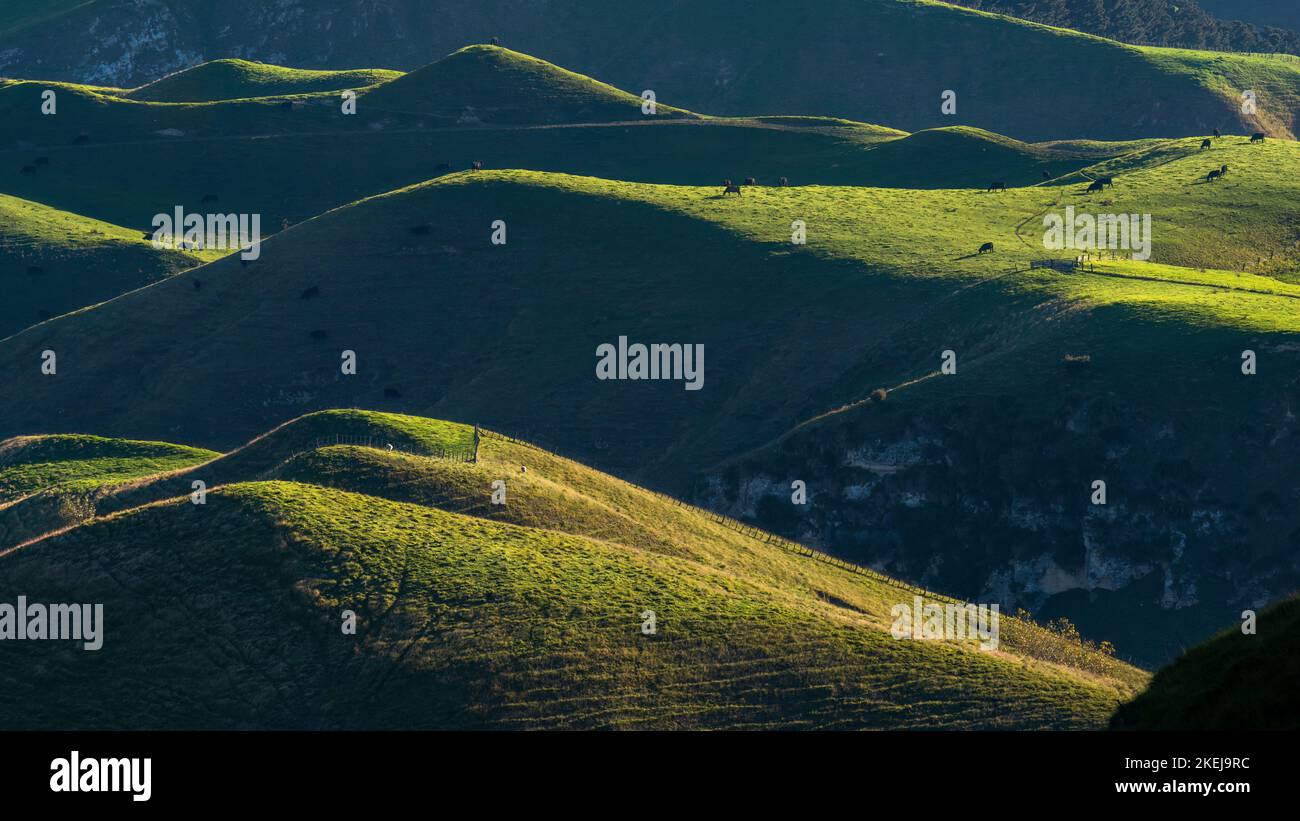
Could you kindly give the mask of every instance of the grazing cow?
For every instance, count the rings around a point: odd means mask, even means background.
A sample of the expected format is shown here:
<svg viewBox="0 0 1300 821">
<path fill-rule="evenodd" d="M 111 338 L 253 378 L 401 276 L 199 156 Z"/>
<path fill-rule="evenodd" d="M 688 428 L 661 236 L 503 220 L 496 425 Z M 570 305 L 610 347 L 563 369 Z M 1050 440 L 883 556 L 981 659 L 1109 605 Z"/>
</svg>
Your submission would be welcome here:
<svg viewBox="0 0 1300 821">
<path fill-rule="evenodd" d="M 1225 164 L 1221 166 L 1220 173 L 1221 176 L 1226 176 L 1229 170 L 1229 165 Z"/>
<path fill-rule="evenodd" d="M 728 183 L 726 186 L 722 195 L 725 196 L 728 194 L 733 193 L 739 196 L 742 194 L 740 186 Z"/>
<path fill-rule="evenodd" d="M 34 174 L 37 170 L 34 165 L 25 165 L 20 169 L 20 173 L 27 175 Z"/>
<path fill-rule="evenodd" d="M 482 170 L 482 165 L 481 161 L 476 160 L 471 163 L 471 170 L 476 172 Z"/>
<path fill-rule="evenodd" d="M 147 240 L 152 240 L 154 236 L 151 232 L 147 232 L 142 235 L 142 239 Z"/>
<path fill-rule="evenodd" d="M 1222 172 L 1216 169 L 1211 171 L 1207 174 L 1206 183 L 1212 183 L 1218 180 L 1221 176 Z"/>
<path fill-rule="evenodd" d="M 1219 138 L 1221 137 L 1221 133 L 1219 129 L 1214 127 L 1213 134 L 1215 138 Z"/>
<path fill-rule="evenodd" d="M 201 203 L 208 203 L 217 202 L 219 198 L 214 194 L 207 194 L 202 197 Z"/>
<path fill-rule="evenodd" d="M 1266 140 L 1266 134 L 1262 132 L 1258 132 L 1253 134 L 1250 138 L 1250 143 L 1264 143 Z"/>
<path fill-rule="evenodd" d="M 50 163 L 49 157 L 43 156 L 35 159 L 35 165 L 40 166 L 48 166 Z"/>
<path fill-rule="evenodd" d="M 779 183 L 778 183 L 780 187 L 788 187 L 788 178 L 783 176 L 779 178 Z"/>
<path fill-rule="evenodd" d="M 1104 190 L 1105 186 L 1102 180 L 1095 180 L 1087 187 L 1086 193 L 1100 192 Z"/>
<path fill-rule="evenodd" d="M 319 293 L 319 286 L 314 285 L 302 291 L 300 294 L 300 299 L 307 299 L 316 297 Z"/>
<path fill-rule="evenodd" d="M 1207 149 L 1212 147 L 1212 140 L 1207 138 L 1203 140 L 1201 144 L 1200 149 L 1201 150 Z"/>
<path fill-rule="evenodd" d="M 1001 181 L 998 181 L 991 183 L 986 192 L 999 191 L 1005 191 L 1006 187 L 1005 182 Z"/>
<path fill-rule="evenodd" d="M 979 247 L 978 254 L 982 255 L 987 252 L 994 252 L 994 244 L 991 242 L 986 242 Z"/>
<path fill-rule="evenodd" d="M 744 179 L 743 185 L 751 186 L 755 186 L 758 184 L 756 178 L 751 177 Z"/>
<path fill-rule="evenodd" d="M 1113 178 L 1108 176 L 1097 179 L 1103 186 L 1114 187 Z"/>
</svg>

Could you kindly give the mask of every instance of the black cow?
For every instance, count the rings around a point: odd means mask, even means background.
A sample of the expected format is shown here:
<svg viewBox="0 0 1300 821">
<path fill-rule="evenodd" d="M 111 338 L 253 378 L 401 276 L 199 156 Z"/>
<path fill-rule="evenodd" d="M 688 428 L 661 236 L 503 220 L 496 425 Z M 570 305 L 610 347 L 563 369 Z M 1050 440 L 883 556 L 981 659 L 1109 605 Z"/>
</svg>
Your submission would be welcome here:
<svg viewBox="0 0 1300 821">
<path fill-rule="evenodd" d="M 482 169 L 482 165 L 481 161 L 474 160 L 471 165 L 471 171 L 479 171 Z"/>
<path fill-rule="evenodd" d="M 758 184 L 756 178 L 751 177 L 744 179 L 743 185 L 751 186 L 755 186 Z"/>
<path fill-rule="evenodd" d="M 787 187 L 789 183 L 787 177 L 781 176 L 778 183 L 780 187 Z"/>
<path fill-rule="evenodd" d="M 1212 147 L 1212 140 L 1207 138 L 1203 140 L 1201 144 L 1200 149 L 1201 150 L 1207 149 Z"/>
<path fill-rule="evenodd" d="M 1211 171 L 1207 174 L 1206 183 L 1212 183 L 1218 180 L 1221 176 L 1222 172 L 1216 169 Z"/>
<path fill-rule="evenodd" d="M 1221 176 L 1226 176 L 1229 170 L 1229 165 L 1225 164 L 1221 166 L 1220 173 Z"/>
<path fill-rule="evenodd" d="M 1113 187 L 1114 183 L 1112 177 L 1107 176 L 1107 177 L 1098 178 L 1098 182 L 1102 183 L 1104 186 Z"/>
<path fill-rule="evenodd" d="M 1213 134 L 1215 138 L 1219 138 L 1221 137 L 1221 133 L 1219 129 L 1215 128 L 1213 131 Z"/>
<path fill-rule="evenodd" d="M 986 242 L 979 247 L 978 254 L 982 255 L 987 252 L 994 252 L 994 244 L 991 242 Z"/>
<path fill-rule="evenodd" d="M 739 196 L 742 194 L 741 187 L 728 182 L 724 190 L 723 195 L 724 196 L 728 194 L 733 193 Z"/>
<path fill-rule="evenodd" d="M 1005 182 L 1001 181 L 998 181 L 991 183 L 986 192 L 999 191 L 1005 191 L 1006 187 Z"/>
<path fill-rule="evenodd" d="M 1086 193 L 1090 193 L 1104 191 L 1105 185 L 1102 180 L 1095 180 L 1087 187 Z"/>
<path fill-rule="evenodd" d="M 1262 132 L 1258 132 L 1253 134 L 1250 138 L 1250 143 L 1264 143 L 1266 140 L 1266 134 Z"/>
</svg>

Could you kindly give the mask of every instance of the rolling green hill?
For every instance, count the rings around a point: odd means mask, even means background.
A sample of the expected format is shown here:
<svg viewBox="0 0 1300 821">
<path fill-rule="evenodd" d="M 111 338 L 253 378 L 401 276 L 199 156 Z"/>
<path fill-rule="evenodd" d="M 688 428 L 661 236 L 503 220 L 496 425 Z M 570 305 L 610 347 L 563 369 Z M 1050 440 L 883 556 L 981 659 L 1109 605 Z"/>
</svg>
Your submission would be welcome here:
<svg viewBox="0 0 1300 821">
<path fill-rule="evenodd" d="M 1087 171 L 1113 171 L 1116 187 L 1089 197 L 1083 173 L 1008 192 L 830 187 L 754 188 L 724 201 L 716 188 L 644 185 L 530 172 L 462 173 L 341 208 L 272 238 L 253 266 L 228 259 L 24 333 L 0 345 L 0 364 L 16 375 L 1 408 L 8 435 L 74 428 L 107 435 L 182 436 L 223 449 L 304 410 L 349 405 L 470 419 L 507 430 L 534 430 L 590 462 L 705 498 L 712 504 L 809 537 L 849 556 L 972 598 L 990 584 L 1007 584 L 1006 599 L 1055 608 L 1104 637 L 1100 621 L 1166 600 L 1120 650 L 1159 661 L 1169 650 L 1162 620 L 1179 616 L 1194 641 L 1220 625 L 1235 583 L 1202 574 L 1254 574 L 1281 561 L 1295 517 L 1269 499 L 1268 490 L 1291 482 L 1294 466 L 1280 456 L 1293 431 L 1295 334 L 1295 174 L 1279 173 L 1300 163 L 1294 143 L 1230 138 L 1203 152 L 1197 140 L 1165 143 Z M 1042 250 L 1042 214 L 1066 207 L 1154 215 L 1152 262 L 1105 262 L 1088 271 L 1029 270 Z M 595 347 L 618 337 L 703 343 L 709 353 L 705 390 L 690 393 L 674 383 L 599 383 L 593 377 Z M 794 522 L 770 520 L 728 488 L 786 482 L 788 456 L 765 448 L 801 422 L 848 404 L 829 427 L 811 426 L 798 466 L 822 488 L 822 500 Z M 948 468 L 904 471 L 868 502 L 844 503 L 861 470 L 837 467 L 849 451 L 876 438 L 933 441 L 952 455 Z M 1139 517 L 1151 531 L 1135 544 L 1101 534 L 1085 507 L 1088 483 L 1103 473 L 1122 495 L 1111 515 Z M 949 564 L 936 520 L 1007 534 Z M 1101 558 L 1114 576 L 1104 600 L 1071 601 L 1053 579 L 1086 576 Z M 1024 462 L 1059 482 L 981 454 L 1009 436 L 1055 444 Z M 859 402 L 875 388 L 903 386 L 887 403 L 903 416 L 879 416 Z M 949 347 L 961 354 L 962 379 L 928 379 Z M 991 487 L 990 506 L 975 515 L 952 487 Z M 1242 380 L 1238 354 L 1250 347 L 1268 364 L 1255 379 Z M 108 376 L 128 367 L 149 373 L 149 390 Z M 59 352 L 59 375 L 41 376 L 37 359 L 46 348 Z M 1090 358 L 1078 379 L 1061 379 L 1065 355 Z M 1038 507 L 1051 527 L 1023 526 L 1022 506 Z M 793 219 L 807 222 L 808 246 L 788 244 Z M 758 455 L 724 476 L 717 464 L 746 451 Z M 495 218 L 510 225 L 506 247 L 488 241 Z M 359 355 L 356 377 L 338 373 L 343 350 Z M 1187 538 L 1192 508 L 1215 524 Z M 1201 182 L 1205 167 L 1232 166 L 1222 183 Z M 1020 407 L 1017 431 L 1004 430 L 1008 401 Z M 1206 419 L 1243 420 L 1232 437 Z M 1185 509 L 1153 502 L 1172 493 L 1187 500 Z M 1195 604 L 1176 590 L 1199 578 Z M 914 508 L 918 494 L 948 518 Z M 995 242 L 994 254 L 975 254 L 983 241 Z"/>
<path fill-rule="evenodd" d="M 154 214 L 181 206 L 200 213 L 214 197 L 222 208 L 263 215 L 264 230 L 309 218 L 329 209 L 482 161 L 487 168 L 528 168 L 642 182 L 705 185 L 754 177 L 767 186 L 784 176 L 794 185 L 821 184 L 929 188 L 986 186 L 994 180 L 1026 186 L 1134 151 L 1148 143 L 1059 142 L 1039 147 L 971 128 L 951 127 L 911 135 L 883 127 L 821 117 L 700 118 L 662 106 L 655 118 L 640 115 L 639 98 L 537 60 L 496 47 L 474 46 L 361 96 L 356 116 L 344 115 L 332 93 L 303 94 L 289 110 L 277 99 L 165 105 L 122 98 L 120 90 L 22 81 L 0 87 L 0 158 L 12 156 L 12 172 L 0 171 L 0 187 L 12 194 L 132 227 L 145 229 Z M 52 174 L 20 173 L 34 146 L 56 160 Z M 40 115 L 41 93 L 49 87 L 59 92 L 59 115 Z M 470 98 L 484 116 L 460 123 Z M 295 70 L 261 66 L 272 78 Z"/>
<path fill-rule="evenodd" d="M 30 325 L 108 299 L 221 256 L 215 252 L 156 249 L 137 232 L 0 193 L 0 280 L 5 290 L 5 299 L 0 304 L 0 338 L 9 336 Z M 55 165 L 30 165 L 37 177 L 61 174 Z"/>
<path fill-rule="evenodd" d="M 0 442 L 0 552 L 53 531 L 76 524 L 94 515 L 96 498 L 104 489 L 138 477 L 144 477 L 205 462 L 219 455 L 213 452 L 161 443 L 114 440 L 82 435 L 19 437 Z"/>
<path fill-rule="evenodd" d="M 0 39 L 0 72 L 132 86 L 209 58 L 229 56 L 230 43 L 251 44 L 239 55 L 306 67 L 377 65 L 412 70 L 456 49 L 497 36 L 511 47 L 635 92 L 653 88 L 661 103 L 715 115 L 810 114 L 876 122 L 910 131 L 964 124 L 1026 140 L 1189 136 L 1219 129 L 1247 133 L 1262 125 L 1278 136 L 1295 133 L 1300 66 L 1291 61 L 1197 52 L 1169 53 L 926 0 L 819 0 L 807 9 L 772 3 L 718 0 L 707 15 L 688 0 L 629 0 L 614 10 L 579 0 L 533 5 L 510 0 L 486 0 L 470 10 L 407 0 L 361 10 L 344 3 L 289 0 L 272 10 L 250 0 L 215 5 L 211 0 L 186 0 L 173 4 L 171 17 L 150 20 L 142 10 L 124 11 L 117 25 L 101 24 L 94 39 L 67 34 L 89 29 L 97 12 L 93 5 Z M 1260 123 L 1240 113 L 1240 91 L 1258 89 L 1263 103 Z M 958 114 L 953 118 L 940 113 L 940 94 L 949 89 L 958 92 Z M 215 41 L 203 35 L 206 21 L 219 14 L 228 27 Z M 147 24 L 172 48 L 128 35 Z"/>
<path fill-rule="evenodd" d="M 266 480 L 220 484 L 197 506 L 185 498 L 131 508 L 0 554 L 0 573 L 36 601 L 102 601 L 111 624 L 151 624 L 150 630 L 111 630 L 95 653 L 48 643 L 21 642 L 18 662 L 0 671 L 0 726 L 389 728 L 967 728 L 1096 727 L 1147 680 L 1144 673 L 1026 622 L 1003 618 L 999 650 L 979 651 L 966 642 L 894 640 L 890 608 L 920 593 L 881 576 L 857 573 L 793 546 L 735 530 L 697 510 L 522 443 L 487 434 L 476 463 L 356 446 L 309 447 L 278 464 Z M 470 428 L 437 421 L 346 411 L 309 416 L 259 438 L 243 450 L 295 452 L 288 439 L 309 432 L 364 430 L 406 446 L 470 442 Z M 508 483 L 504 506 L 485 504 L 498 477 Z M 355 636 L 340 630 L 345 610 L 358 616 Z M 648 609 L 655 612 L 655 633 L 640 632 Z M 122 695 L 111 701 L 85 697 L 108 689 Z"/>
<path fill-rule="evenodd" d="M 435 122 L 473 125 L 483 123 L 510 125 L 638 120 L 645 118 L 640 97 L 524 54 L 494 46 L 476 45 L 465 47 L 432 64 L 366 91 L 363 104 L 384 111 L 433 115 Z M 668 118 L 695 117 L 692 113 L 666 105 L 658 106 L 655 116 Z"/>
<path fill-rule="evenodd" d="M 1293 695 L 1300 684 L 1300 657 L 1295 650 L 1296 638 L 1300 633 L 1300 599 L 1292 598 L 1259 612 L 1255 634 L 1243 634 L 1239 625 L 1190 650 L 1165 669 L 1159 671 L 1144 692 L 1118 710 L 1112 721 L 1112 728 L 1128 730 L 1253 730 L 1292 731 L 1300 729 L 1300 716 Z"/>
<path fill-rule="evenodd" d="M 238 59 L 222 59 L 208 62 L 167 76 L 141 87 L 125 92 L 124 96 L 135 100 L 173 103 L 190 102 L 207 102 L 282 95 L 291 95 L 361 89 L 400 77 L 402 72 L 373 69 L 346 71 L 318 71 L 295 69 Z"/>
</svg>

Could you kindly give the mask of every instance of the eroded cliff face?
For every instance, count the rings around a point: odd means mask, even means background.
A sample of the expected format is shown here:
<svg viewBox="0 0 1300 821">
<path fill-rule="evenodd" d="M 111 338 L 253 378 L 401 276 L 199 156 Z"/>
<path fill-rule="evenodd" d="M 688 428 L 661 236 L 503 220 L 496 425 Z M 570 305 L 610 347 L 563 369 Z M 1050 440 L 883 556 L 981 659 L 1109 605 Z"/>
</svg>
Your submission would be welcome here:
<svg viewBox="0 0 1300 821">
<path fill-rule="evenodd" d="M 1259 607 L 1300 587 L 1300 502 L 1296 466 L 1300 437 L 1296 416 L 1283 405 L 1258 415 L 1256 423 L 1191 428 L 1187 420 L 1145 419 L 1139 410 L 1106 399 L 1064 398 L 1055 415 L 1035 416 L 1008 400 L 983 409 L 968 407 L 948 416 L 877 409 L 874 425 L 851 419 L 798 437 L 704 476 L 696 502 L 921 585 L 1013 611 L 1021 607 L 1043 618 L 1068 617 L 1090 638 L 1112 640 L 1121 654 L 1151 665 L 1167 661 L 1185 646 L 1239 620 L 1242 609 Z M 792 482 L 806 483 L 807 504 L 794 503 Z M 1105 482 L 1104 504 L 1098 490 L 1095 481 Z"/>
</svg>

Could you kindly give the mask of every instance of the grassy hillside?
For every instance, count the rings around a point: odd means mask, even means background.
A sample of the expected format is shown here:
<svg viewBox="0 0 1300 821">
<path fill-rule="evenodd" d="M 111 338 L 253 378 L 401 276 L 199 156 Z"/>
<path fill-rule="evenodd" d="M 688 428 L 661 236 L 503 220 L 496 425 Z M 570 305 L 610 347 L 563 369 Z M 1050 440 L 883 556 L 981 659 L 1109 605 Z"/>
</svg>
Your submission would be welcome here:
<svg viewBox="0 0 1300 821">
<path fill-rule="evenodd" d="M 1131 730 L 1300 730 L 1300 713 L 1292 697 L 1300 683 L 1300 657 L 1294 648 L 1300 625 L 1300 599 L 1291 598 L 1259 613 L 1255 634 L 1243 634 L 1239 625 L 1188 651 L 1167 668 L 1160 670 L 1143 693 L 1119 709 L 1111 722 L 1113 728 Z"/>
<path fill-rule="evenodd" d="M 16 195 L 132 227 L 146 228 L 153 214 L 180 206 L 200 213 L 218 207 L 263 215 L 266 231 L 354 201 L 482 161 L 487 168 L 518 167 L 644 182 L 705 185 L 754 177 L 767 186 L 784 176 L 794 185 L 823 184 L 929 188 L 1034 184 L 1131 151 L 1145 144 L 1064 142 L 1037 147 L 976 129 L 953 127 L 916 134 L 826 117 L 686 118 L 686 113 L 662 106 L 656 117 L 641 116 L 639 98 L 535 59 L 497 47 L 474 46 L 362 96 L 355 116 L 343 115 L 334 93 L 301 94 L 289 109 L 277 98 L 168 105 L 127 99 L 116 89 L 23 81 L 0 85 L 0 157 L 11 156 L 12 172 L 0 172 L 0 188 Z M 53 173 L 21 173 L 34 149 L 53 159 Z M 49 88 L 59 93 L 59 115 L 40 115 L 41 94 Z M 296 70 L 260 65 L 257 70 L 274 78 Z M 190 73 L 217 86 L 209 68 Z M 483 113 L 461 121 L 466 107 L 473 104 Z"/>
<path fill-rule="evenodd" d="M 1004 618 L 1001 650 L 981 652 L 963 642 L 899 641 L 889 636 L 889 608 L 914 592 L 882 577 L 865 576 L 723 526 L 702 513 L 534 447 L 487 435 L 476 464 L 355 446 L 308 448 L 276 468 L 278 480 L 224 484 L 200 507 L 184 499 L 130 509 L 0 555 L 0 575 L 42 600 L 100 600 L 119 623 L 151 622 L 154 631 L 114 631 L 94 654 L 47 644 L 18 647 L 24 661 L 0 672 L 0 723 L 7 727 L 498 727 L 643 728 L 1094 727 L 1145 681 L 1145 674 L 1028 625 Z M 307 417 L 259 440 L 263 449 L 295 428 L 354 430 L 358 424 L 397 441 L 441 442 L 470 430 L 444 422 L 347 411 Z M 504 508 L 483 504 L 500 476 L 509 484 Z M 358 614 L 356 636 L 339 631 L 344 609 Z M 639 632 L 646 608 L 656 613 L 656 634 Z M 123 694 L 111 703 L 84 696 L 107 688 Z"/>
<path fill-rule="evenodd" d="M 220 256 L 218 252 L 195 252 L 154 248 L 140 233 L 0 193 L 0 278 L 7 296 L 0 305 L 0 338 L 9 336 L 30 325 L 105 300 Z M 64 173 L 54 165 L 31 165 L 37 176 L 60 176 Z"/>
<path fill-rule="evenodd" d="M 756 188 L 724 201 L 716 188 L 644 185 L 530 172 L 462 173 L 331 212 L 270 240 L 253 266 L 226 260 L 19 335 L 0 347 L 0 361 L 16 375 L 0 415 L 12 434 L 75 428 L 105 435 L 173 435 L 223 449 L 304 410 L 346 405 L 461 418 L 512 431 L 531 430 L 591 462 L 687 492 L 730 456 L 756 451 L 738 477 L 788 484 L 785 455 L 762 449 L 805 421 L 846 405 L 846 432 L 813 426 L 796 465 L 830 492 L 796 526 L 845 555 L 971 597 L 1017 566 L 1007 597 L 1037 607 L 1052 606 L 1101 637 L 1111 619 L 1163 600 L 1155 616 L 1127 620 L 1128 653 L 1159 661 L 1176 641 L 1196 640 L 1223 623 L 1235 583 L 1202 575 L 1273 573 L 1273 585 L 1287 585 L 1286 537 L 1300 522 L 1268 494 L 1296 479 L 1283 445 L 1296 435 L 1287 410 L 1300 405 L 1296 382 L 1295 239 L 1295 144 L 1235 138 L 1200 152 L 1197 139 L 1168 144 L 1088 172 L 1114 171 L 1116 187 L 1089 197 L 1083 174 L 1006 192 L 820 187 Z M 1041 215 L 1065 208 L 1154 215 L 1152 262 L 1112 262 L 1069 274 L 1028 267 L 1043 256 Z M 618 338 L 699 342 L 709 351 L 705 390 L 689 393 L 673 382 L 601 383 L 593 378 L 595 346 Z M 832 481 L 849 442 L 915 436 L 943 443 L 948 467 L 901 474 L 878 498 L 844 507 L 853 470 Z M 1110 584 L 1125 590 L 1123 599 L 1056 600 L 1057 569 L 1072 579 L 1105 556 L 1124 568 Z M 1152 530 L 1138 542 L 1125 542 L 1120 525 L 1091 520 L 1082 488 L 1103 473 L 1125 493 L 1113 516 L 1136 516 Z M 960 563 L 940 562 L 952 542 L 934 529 L 941 520 L 992 535 Z M 984 456 L 983 448 L 1023 435 L 1045 449 L 1014 464 Z M 963 378 L 934 380 L 940 350 L 960 352 Z M 856 405 L 876 388 L 897 388 L 889 403 L 902 418 Z M 1014 526 L 1022 504 L 1042 505 L 1052 528 Z M 149 369 L 149 394 L 113 375 L 128 362 Z M 990 507 L 977 515 L 964 502 L 960 487 L 991 488 Z M 43 377 L 34 365 L 45 348 L 60 352 L 60 375 Z M 1248 347 L 1269 364 L 1243 382 L 1239 356 Z M 1065 356 L 1089 357 L 1078 378 L 1061 379 Z M 757 516 L 731 493 L 719 493 L 710 503 Z M 793 219 L 807 221 L 808 246 L 788 244 Z M 1227 180 L 1210 186 L 1198 178 L 1224 163 L 1233 168 Z M 506 247 L 488 242 L 496 218 L 510 226 Z M 358 353 L 358 375 L 339 374 L 344 349 Z M 1193 515 L 1210 515 L 1215 524 L 1187 538 Z M 913 507 L 919 486 L 944 517 Z M 1009 402 L 1021 408 L 1017 431 L 1004 430 Z M 1209 419 L 1244 420 L 1226 438 Z M 1171 594 L 1196 577 L 1199 595 Z M 1191 632 L 1171 633 L 1170 618 Z"/>
<path fill-rule="evenodd" d="M 484 123 L 508 125 L 639 120 L 651 115 L 642 114 L 642 98 L 585 76 L 565 70 L 537 58 L 495 46 L 473 44 L 429 65 L 366 91 L 363 104 L 383 111 L 432 115 L 438 123 L 473 125 Z M 663 103 L 654 116 L 672 118 L 697 116 Z"/>
<path fill-rule="evenodd" d="M 318 71 L 297 69 L 238 59 L 222 59 L 207 62 L 175 73 L 125 93 L 126 97 L 136 100 L 173 103 L 190 102 L 207 102 L 248 98 L 361 89 L 400 77 L 402 72 L 376 69 L 344 71 Z"/>
<path fill-rule="evenodd" d="M 498 36 L 509 46 L 637 93 L 653 88 L 662 103 L 716 115 L 793 114 L 826 115 L 877 122 L 910 131 L 965 124 L 1031 141 L 1044 139 L 1166 137 L 1255 129 L 1240 113 L 1238 95 L 1222 93 L 1251 75 L 1270 115 L 1263 123 L 1280 135 L 1294 133 L 1298 66 L 1284 61 L 1256 62 L 1243 57 L 1202 54 L 1167 61 L 1152 51 L 1078 33 L 923 0 L 819 0 L 814 12 L 773 4 L 720 0 L 708 15 L 686 0 L 632 0 L 613 10 L 573 0 L 539 6 L 490 0 L 450 15 L 426 4 L 400 2 L 359 10 L 345 4 L 292 1 L 274 11 L 249 0 L 216 8 L 207 0 L 191 0 L 173 7 L 173 17 L 149 20 L 170 48 L 128 37 L 144 27 L 145 14 L 125 12 L 116 25 L 102 24 L 95 37 L 68 37 L 68 31 L 89 30 L 94 7 L 0 40 L 0 71 L 132 86 L 212 56 L 226 56 L 229 42 L 250 44 L 242 56 L 308 67 L 379 65 L 411 70 L 467 44 Z M 218 12 L 229 27 L 217 44 L 195 34 Z M 959 92 L 958 115 L 940 113 L 940 95 L 946 88 Z M 628 36 L 632 30 L 656 33 L 642 37 Z"/>
<path fill-rule="evenodd" d="M 330 213 L 268 242 L 262 260 L 246 269 L 230 259 L 193 272 L 205 289 L 178 278 L 15 338 L 2 351 L 12 361 L 54 345 L 86 357 L 145 357 L 153 334 L 170 339 L 166 355 L 147 354 L 170 401 L 131 402 L 129 387 L 102 386 L 121 412 L 95 415 L 93 423 L 110 432 L 178 424 L 211 431 L 211 444 L 231 446 L 296 406 L 384 403 L 426 412 L 434 402 L 487 411 L 495 391 L 469 392 L 461 362 L 483 363 L 475 382 L 550 397 L 588 382 L 596 342 L 619 335 L 702 339 L 718 349 L 718 387 L 695 394 L 662 385 L 612 393 L 562 422 L 565 430 L 596 424 L 594 439 L 611 438 L 627 414 L 646 400 L 674 426 L 687 406 L 718 410 L 743 397 L 773 427 L 931 370 L 934 354 L 926 329 L 950 321 L 953 335 L 986 321 L 1052 333 L 1093 316 L 1114 316 L 1116 341 L 1145 335 L 1177 357 L 1185 334 L 1295 333 L 1288 286 L 1270 279 L 1276 297 L 1223 274 L 1208 288 L 1166 268 L 1129 263 L 1122 277 L 1023 270 L 1043 252 L 1038 216 L 1050 208 L 1089 207 L 1080 182 L 995 193 L 946 190 L 922 193 L 869 188 L 760 188 L 727 202 L 713 189 L 636 185 L 521 171 L 456 175 Z M 1155 215 L 1154 263 L 1184 267 L 1252 267 L 1267 248 L 1278 271 L 1293 263 L 1290 177 L 1273 171 L 1300 158 L 1291 144 L 1235 145 L 1202 154 L 1189 142 L 1181 159 L 1128 173 L 1105 196 L 1106 210 Z M 103 368 L 83 364 L 53 378 L 19 376 L 12 397 L 68 397 L 98 386 Z M 407 348 L 391 329 L 427 325 L 426 318 L 453 314 L 466 321 L 482 316 L 512 317 L 507 337 L 437 322 Z M 608 281 L 605 259 L 624 256 L 628 237 L 674 236 L 673 247 L 644 249 L 615 284 Z M 751 360 L 764 345 L 732 321 L 786 335 L 790 359 Z M 917 348 L 882 358 L 869 340 L 899 344 L 897 335 L 914 322 L 907 305 L 935 312 L 907 332 Z M 1071 307 L 1056 324 L 1043 329 L 1023 307 L 1048 301 Z M 366 351 L 359 379 L 338 379 L 337 360 L 343 347 Z M 1215 186 L 1195 184 L 1200 168 L 1223 160 L 1235 166 L 1231 180 Z M 820 338 L 778 319 L 795 303 L 818 322 Z M 514 413 L 503 408 L 492 415 L 514 427 L 539 419 L 535 403 Z M 217 396 L 262 395 L 264 402 L 227 414 Z M 809 223 L 809 245 L 795 249 L 785 242 L 794 217 Z M 487 241 L 492 220 L 511 223 L 511 244 L 496 248 Z M 741 436 L 763 435 L 763 423 L 705 446 L 720 457 Z M 560 305 L 591 319 L 583 327 L 558 328 Z M 61 423 L 17 408 L 11 426 Z M 107 343 L 128 315 L 138 330 L 131 342 Z M 837 352 L 812 369 L 795 352 L 827 349 Z M 1002 351 L 1023 351 L 1030 337 L 995 336 Z M 764 283 L 740 304 L 729 295 L 740 283 Z M 192 363 L 199 344 L 222 373 Z M 638 319 L 625 305 L 653 305 L 654 314 Z M 700 269 L 719 272 L 712 282 L 689 284 Z M 267 349 L 284 350 L 280 366 L 258 357 Z M 986 239 L 1000 247 L 993 255 L 973 254 Z M 70 419 L 80 420 L 73 401 L 59 401 Z M 539 339 L 550 339 L 551 352 L 531 353 Z M 764 384 L 800 385 L 800 390 L 767 391 Z M 429 213 L 448 215 L 420 233 Z M 543 420 L 565 419 L 543 402 Z M 435 284 L 423 274 L 431 265 L 441 272 Z M 315 286 L 320 297 L 299 296 Z"/>
<path fill-rule="evenodd" d="M 130 480 L 201 463 L 217 456 L 214 452 L 162 443 L 107 439 L 81 435 L 18 437 L 0 442 L 0 552 L 29 540 L 84 520 L 95 514 L 95 497 L 104 489 Z"/>
</svg>

